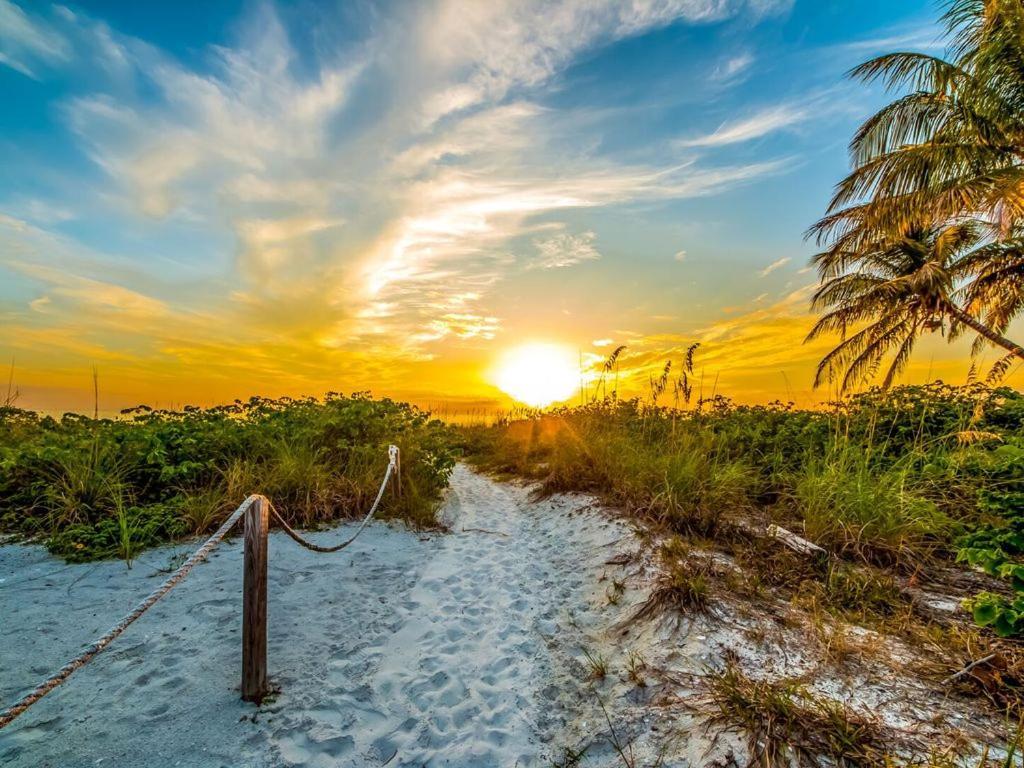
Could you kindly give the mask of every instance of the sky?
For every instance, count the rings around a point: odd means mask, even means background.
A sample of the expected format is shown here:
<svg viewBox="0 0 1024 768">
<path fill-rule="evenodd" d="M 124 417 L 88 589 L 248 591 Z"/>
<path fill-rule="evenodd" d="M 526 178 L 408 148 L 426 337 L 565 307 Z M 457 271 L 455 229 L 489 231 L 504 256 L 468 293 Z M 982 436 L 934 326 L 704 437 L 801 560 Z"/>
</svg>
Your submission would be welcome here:
<svg viewBox="0 0 1024 768">
<path fill-rule="evenodd" d="M 824 211 L 833 187 L 849 169 L 847 143 L 858 125 L 886 101 L 886 94 L 844 76 L 857 63 L 888 50 L 941 50 L 937 5 L 930 0 L 425 0 L 421 2 L 100 1 L 62 4 L 0 0 L 0 307 L 0 359 L 10 359 L 20 407 L 48 410 L 92 410 L 95 369 L 105 411 L 145 402 L 155 406 L 205 405 L 239 398 L 363 390 L 457 409 L 508 404 L 495 371 L 508 351 L 531 341 L 559 345 L 591 372 L 619 344 L 623 394 L 645 390 L 651 372 L 700 341 L 696 367 L 709 388 L 744 402 L 821 400 L 831 393 L 810 387 L 815 366 L 834 338 L 803 345 L 815 275 L 806 265 L 815 248 L 803 234 Z M 964 381 L 970 364 L 967 346 L 924 342 L 903 381 Z"/>
</svg>

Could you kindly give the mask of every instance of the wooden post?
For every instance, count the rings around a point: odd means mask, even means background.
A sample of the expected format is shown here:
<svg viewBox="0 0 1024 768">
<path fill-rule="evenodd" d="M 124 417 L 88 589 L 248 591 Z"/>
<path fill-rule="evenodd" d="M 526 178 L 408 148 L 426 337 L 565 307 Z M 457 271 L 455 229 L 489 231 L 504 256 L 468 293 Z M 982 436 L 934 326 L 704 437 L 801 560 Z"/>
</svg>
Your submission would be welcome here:
<svg viewBox="0 0 1024 768">
<path fill-rule="evenodd" d="M 269 509 L 266 499 L 259 497 L 252 502 L 245 515 L 244 536 L 243 614 L 242 641 L 242 700 L 260 703 L 268 691 L 266 656 L 267 648 L 267 577 Z"/>
</svg>

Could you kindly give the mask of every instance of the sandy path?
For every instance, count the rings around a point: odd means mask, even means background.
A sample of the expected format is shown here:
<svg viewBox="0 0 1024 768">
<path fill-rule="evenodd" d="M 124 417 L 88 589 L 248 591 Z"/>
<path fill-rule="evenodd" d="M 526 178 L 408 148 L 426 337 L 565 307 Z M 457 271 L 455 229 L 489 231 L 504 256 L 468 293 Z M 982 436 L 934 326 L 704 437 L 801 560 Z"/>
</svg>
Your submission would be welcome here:
<svg viewBox="0 0 1024 768">
<path fill-rule="evenodd" d="M 376 524 L 352 548 L 338 555 L 311 554 L 275 533 L 271 538 L 269 655 L 272 681 L 282 692 L 259 711 L 237 700 L 241 562 L 240 542 L 229 542 L 105 652 L 0 735 L 0 764 L 7 766 L 235 766 L 517 766 L 548 765 L 561 748 L 600 728 L 593 718 L 592 691 L 580 659 L 582 649 L 606 645 L 610 615 L 600 578 L 608 558 L 626 544 L 629 533 L 589 507 L 587 498 L 557 497 L 534 504 L 523 487 L 496 483 L 459 466 L 443 513 L 453 533 L 427 536 Z M 164 566 L 179 548 L 149 553 L 132 571 L 117 563 L 67 567 L 35 547 L 0 546 L 0 701 L 10 701 L 102 630 L 158 581 L 152 565 Z M 591 745 L 589 765 L 611 764 L 611 753 L 598 742 Z M 334 531 L 319 535 L 327 542 L 340 535 Z"/>
</svg>

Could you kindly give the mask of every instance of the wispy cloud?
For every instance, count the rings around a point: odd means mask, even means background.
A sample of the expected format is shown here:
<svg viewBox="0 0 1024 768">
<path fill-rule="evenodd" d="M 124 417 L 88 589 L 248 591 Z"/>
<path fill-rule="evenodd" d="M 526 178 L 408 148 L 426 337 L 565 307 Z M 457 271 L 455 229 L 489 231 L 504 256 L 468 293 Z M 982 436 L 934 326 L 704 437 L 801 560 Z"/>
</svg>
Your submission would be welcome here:
<svg viewBox="0 0 1024 768">
<path fill-rule="evenodd" d="M 37 74 L 32 67 L 37 62 L 48 64 L 67 60 L 70 55 L 70 44 L 58 31 L 45 21 L 37 17 L 31 18 L 19 7 L 9 0 L 0 0 L 0 63 L 16 70 L 29 77 L 36 78 Z"/>
<path fill-rule="evenodd" d="M 837 47 L 848 53 L 864 54 L 888 52 L 895 50 L 917 50 L 932 51 L 943 48 L 944 44 L 941 30 L 934 23 L 930 22 L 914 28 L 899 30 L 894 30 L 872 37 L 841 44 Z"/>
<path fill-rule="evenodd" d="M 760 277 L 765 277 L 789 263 L 792 259 L 789 257 L 782 257 L 770 263 L 759 272 Z"/>
<path fill-rule="evenodd" d="M 731 56 L 722 61 L 713 71 L 712 76 L 717 82 L 733 84 L 742 79 L 749 71 L 755 60 L 754 56 L 747 51 Z"/>
<path fill-rule="evenodd" d="M 712 133 L 694 138 L 678 141 L 680 147 L 719 147 L 748 141 L 759 138 L 783 129 L 792 127 L 808 120 L 812 113 L 806 105 L 784 104 L 764 109 L 748 117 L 732 122 L 724 123 Z"/>
</svg>

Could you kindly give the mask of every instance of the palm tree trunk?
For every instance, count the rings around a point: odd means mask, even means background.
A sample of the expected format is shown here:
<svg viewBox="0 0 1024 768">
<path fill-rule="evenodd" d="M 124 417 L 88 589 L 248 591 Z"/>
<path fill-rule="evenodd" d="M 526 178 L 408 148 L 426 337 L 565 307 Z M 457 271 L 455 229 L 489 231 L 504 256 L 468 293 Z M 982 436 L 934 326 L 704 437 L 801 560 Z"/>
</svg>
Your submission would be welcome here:
<svg viewBox="0 0 1024 768">
<path fill-rule="evenodd" d="M 1024 359 L 1024 347 L 1006 338 L 982 323 L 952 302 L 947 302 L 947 308 L 949 312 L 957 321 L 970 328 L 994 344 L 1003 348 L 1019 358 Z"/>
</svg>

